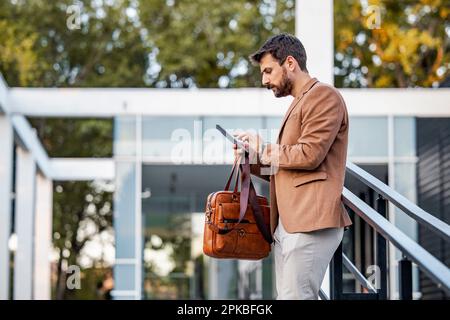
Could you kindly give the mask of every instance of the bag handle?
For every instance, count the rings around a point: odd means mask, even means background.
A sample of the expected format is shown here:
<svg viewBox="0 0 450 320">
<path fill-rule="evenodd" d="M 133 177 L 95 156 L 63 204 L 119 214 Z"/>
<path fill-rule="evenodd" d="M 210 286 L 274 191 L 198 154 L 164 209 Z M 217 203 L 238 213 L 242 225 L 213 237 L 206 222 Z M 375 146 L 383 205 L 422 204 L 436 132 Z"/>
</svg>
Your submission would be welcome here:
<svg viewBox="0 0 450 320">
<path fill-rule="evenodd" d="M 241 158 L 241 156 L 237 157 L 236 157 L 231 171 L 229 177 L 225 186 L 224 191 L 228 191 L 230 186 L 231 180 L 237 165 Z M 238 169 L 236 174 L 234 190 L 233 192 L 236 194 L 237 192 L 237 188 L 239 177 L 240 170 Z"/>
<path fill-rule="evenodd" d="M 240 170 L 242 173 L 241 181 L 240 204 L 240 215 L 238 220 L 231 229 L 223 229 L 211 224 L 208 226 L 214 231 L 220 234 L 226 234 L 234 230 L 240 224 L 244 217 L 249 203 L 252 207 L 256 223 L 264 238 L 270 245 L 273 240 L 270 231 L 266 226 L 261 208 L 259 204 L 255 188 L 251 180 L 249 158 L 248 154 L 245 154 L 244 159 L 244 164 L 239 164 L 237 171 L 235 187 L 233 193 L 237 194 L 237 185 Z M 237 166 L 241 159 L 241 157 L 237 157 L 235 161 L 226 185 L 224 191 L 228 191 L 232 176 Z"/>
<path fill-rule="evenodd" d="M 245 170 L 242 170 L 242 166 L 243 165 L 239 164 L 239 168 L 237 170 L 236 181 L 234 190 L 232 194 L 237 194 L 237 188 L 238 182 L 239 172 L 242 172 L 241 179 L 240 204 L 240 215 L 238 220 L 231 229 L 223 229 L 216 226 L 211 223 L 209 226 L 212 230 L 220 234 L 226 234 L 234 230 L 240 223 L 243 219 L 245 215 L 248 206 L 248 202 L 250 189 L 250 182 L 251 184 L 250 176 L 250 172 L 245 172 Z M 232 176 L 242 157 L 240 156 L 236 158 L 225 188 L 225 191 L 228 191 Z M 245 156 L 244 161 L 248 163 L 248 156 Z"/>
</svg>

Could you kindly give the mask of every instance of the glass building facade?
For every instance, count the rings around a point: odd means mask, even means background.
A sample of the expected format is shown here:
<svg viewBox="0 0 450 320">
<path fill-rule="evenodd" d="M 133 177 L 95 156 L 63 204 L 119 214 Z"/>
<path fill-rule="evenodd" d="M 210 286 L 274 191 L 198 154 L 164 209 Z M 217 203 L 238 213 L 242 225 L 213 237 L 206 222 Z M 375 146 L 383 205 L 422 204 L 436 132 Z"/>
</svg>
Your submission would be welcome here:
<svg viewBox="0 0 450 320">
<path fill-rule="evenodd" d="M 271 299 L 275 296 L 272 257 L 259 261 L 218 260 L 207 257 L 202 253 L 203 214 L 207 196 L 211 192 L 223 189 L 231 167 L 233 156 L 231 145 L 215 128 L 216 123 L 227 129 L 256 130 L 267 140 L 275 142 L 282 117 L 272 116 L 143 116 L 132 116 L 116 117 L 114 129 L 114 157 L 116 164 L 116 182 L 114 223 L 116 240 L 115 286 L 114 297 L 118 299 L 219 299 L 238 298 Z M 356 116 L 350 118 L 348 160 L 357 164 L 391 186 L 412 201 L 416 202 L 416 137 L 416 117 L 373 116 Z M 364 241 L 353 241 L 355 237 L 360 240 L 373 238 L 358 217 L 353 217 L 354 225 L 352 232 L 345 234 L 344 247 L 348 254 L 364 272 L 371 263 L 371 253 L 364 249 Z M 417 239 L 417 226 L 411 219 L 392 207 L 388 218 L 413 239 Z M 370 192 L 349 178 L 345 186 L 361 196 L 371 197 Z M 268 184 L 254 177 L 257 193 L 268 196 Z M 357 284 L 347 274 L 346 284 L 350 289 Z M 397 261 L 400 253 L 390 250 L 392 261 Z M 391 292 L 396 292 L 396 279 L 391 279 Z M 414 282 L 417 287 L 417 270 Z"/>
</svg>

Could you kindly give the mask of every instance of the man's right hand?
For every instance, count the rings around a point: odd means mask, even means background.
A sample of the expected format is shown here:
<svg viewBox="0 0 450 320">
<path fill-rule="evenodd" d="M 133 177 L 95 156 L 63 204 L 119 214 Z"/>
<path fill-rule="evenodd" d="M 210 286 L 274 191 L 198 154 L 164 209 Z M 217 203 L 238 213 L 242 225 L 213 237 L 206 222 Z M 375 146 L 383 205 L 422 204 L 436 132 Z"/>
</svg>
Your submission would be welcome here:
<svg viewBox="0 0 450 320">
<path fill-rule="evenodd" d="M 237 144 L 233 144 L 234 153 L 234 157 L 235 159 L 241 155 L 242 153 L 242 149 L 238 148 Z"/>
</svg>

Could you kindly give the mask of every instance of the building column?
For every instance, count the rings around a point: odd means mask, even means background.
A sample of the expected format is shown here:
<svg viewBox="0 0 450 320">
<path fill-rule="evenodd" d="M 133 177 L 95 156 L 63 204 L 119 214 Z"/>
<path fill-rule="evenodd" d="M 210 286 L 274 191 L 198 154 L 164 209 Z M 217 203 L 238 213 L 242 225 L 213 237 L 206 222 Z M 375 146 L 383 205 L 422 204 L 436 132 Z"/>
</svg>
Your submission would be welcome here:
<svg viewBox="0 0 450 320">
<path fill-rule="evenodd" d="M 17 237 L 17 247 L 15 255 L 14 286 L 14 291 L 13 295 L 15 300 L 28 300 L 33 298 L 33 276 L 34 220 L 35 181 L 36 175 L 36 164 L 31 154 L 20 147 L 16 147 L 16 185 L 15 218 L 15 230 Z"/>
<path fill-rule="evenodd" d="M 6 115 L 0 115 L 0 182 L 1 180 L 0 187 L 0 300 L 5 300 L 9 299 L 9 286 L 10 256 L 8 244 L 11 228 L 11 203 L 13 160 L 13 131 L 12 126 Z"/>
<path fill-rule="evenodd" d="M 307 67 L 311 76 L 315 77 L 320 81 L 332 85 L 334 84 L 334 11 L 333 0 L 297 0 L 295 8 L 295 29 L 296 35 L 300 40 L 305 48 L 307 56 Z M 329 267 L 327 270 L 321 288 L 328 297 L 330 297 L 330 284 Z"/>
<path fill-rule="evenodd" d="M 132 117 L 115 118 L 114 149 L 115 169 L 114 216 L 113 220 L 116 242 L 116 256 L 114 268 L 114 289 L 112 293 L 113 299 L 122 300 L 128 299 L 137 300 L 142 299 L 142 285 L 143 281 L 142 264 L 143 249 L 142 221 L 141 199 L 142 189 L 142 149 L 141 116 Z"/>
<path fill-rule="evenodd" d="M 51 266 L 49 257 L 51 252 L 52 244 L 52 219 L 53 185 L 52 181 L 40 174 L 36 175 L 36 188 L 35 233 L 34 277 L 33 282 L 34 299 L 45 300 L 51 300 Z"/>
<path fill-rule="evenodd" d="M 304 45 L 307 56 L 307 68 L 312 77 L 317 77 L 319 81 L 332 85 L 334 81 L 334 21 L 333 0 L 297 0 L 295 8 L 296 13 L 295 22 L 296 35 Z"/>
</svg>

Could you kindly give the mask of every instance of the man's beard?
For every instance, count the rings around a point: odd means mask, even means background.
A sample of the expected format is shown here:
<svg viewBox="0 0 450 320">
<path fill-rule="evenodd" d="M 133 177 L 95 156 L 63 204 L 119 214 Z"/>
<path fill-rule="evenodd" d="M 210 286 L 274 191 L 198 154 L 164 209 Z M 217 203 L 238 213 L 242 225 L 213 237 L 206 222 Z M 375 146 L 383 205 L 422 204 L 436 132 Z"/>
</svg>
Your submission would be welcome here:
<svg viewBox="0 0 450 320">
<path fill-rule="evenodd" d="M 270 85 L 266 88 L 270 90 L 270 89 L 275 88 L 274 94 L 276 98 L 283 97 L 290 95 L 292 91 L 292 83 L 290 79 L 288 78 L 286 70 L 283 67 L 283 70 L 281 82 L 279 86 Z"/>
</svg>

